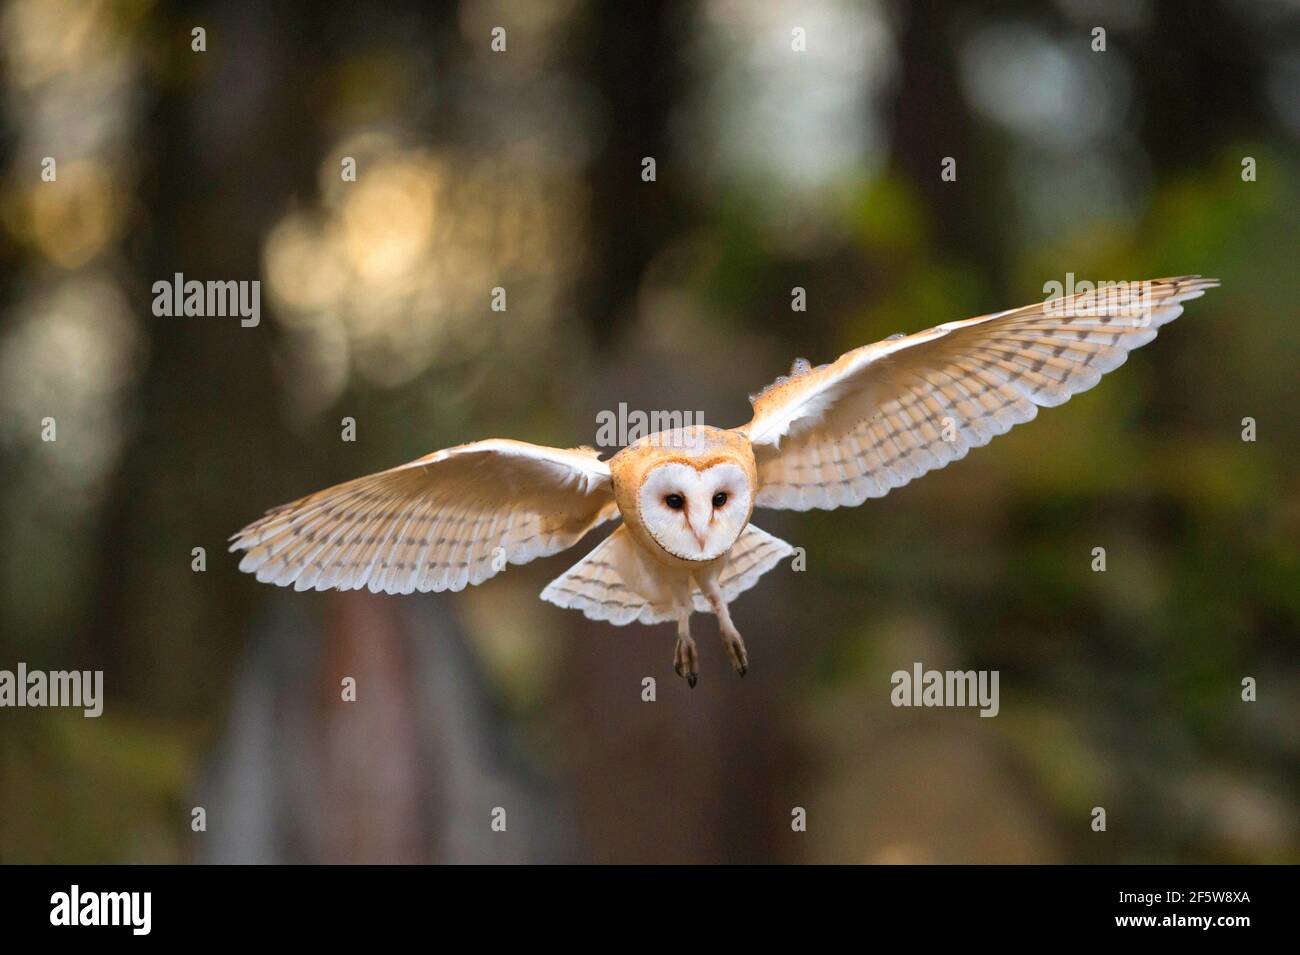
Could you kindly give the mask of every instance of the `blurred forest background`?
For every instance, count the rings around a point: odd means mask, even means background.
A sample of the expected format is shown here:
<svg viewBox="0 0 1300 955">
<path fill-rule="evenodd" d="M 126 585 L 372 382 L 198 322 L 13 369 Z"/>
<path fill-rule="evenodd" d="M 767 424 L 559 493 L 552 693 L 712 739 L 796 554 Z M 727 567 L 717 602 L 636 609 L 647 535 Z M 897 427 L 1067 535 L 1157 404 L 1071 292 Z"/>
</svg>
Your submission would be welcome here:
<svg viewBox="0 0 1300 955">
<path fill-rule="evenodd" d="M 0 269 L 0 668 L 103 668 L 107 703 L 99 720 L 68 710 L 0 710 L 0 861 L 1297 862 L 1300 443 L 1296 264 L 1300 241 L 1300 7 L 1294 1 L 740 2 L 179 3 L 0 0 Z M 293 594 L 240 575 L 225 538 L 275 503 L 466 440 L 501 435 L 565 447 L 592 441 L 601 409 L 696 410 L 721 427 L 748 420 L 747 396 L 805 355 L 816 363 L 887 335 L 1032 302 L 1067 274 L 1114 281 L 1199 271 L 1224 282 L 1098 387 L 942 471 L 850 512 L 761 515 L 760 526 L 808 551 L 806 572 L 780 567 L 732 607 L 752 660 L 746 681 L 729 672 L 712 620 L 697 617 L 703 672 L 694 692 L 671 673 L 672 626 L 614 628 L 540 602 L 537 593 L 600 539 L 454 595 Z M 891 708 L 889 674 L 912 666 L 999 669 L 1002 713 Z M 186 278 L 262 281 L 262 320 L 153 317 L 151 283 Z M 339 701 L 342 676 L 358 678 L 358 702 Z M 1092 807 L 1107 808 L 1108 832 L 1090 831 Z M 57 158 L 58 182 L 41 182 L 43 157 Z M 792 808 L 807 808 L 808 832 L 791 831 Z M 641 701 L 643 677 L 657 678 L 658 702 Z M 507 311 L 490 310 L 492 287 L 507 288 Z M 488 829 L 496 806 L 508 810 L 505 834 Z M 340 441 L 342 417 L 356 418 L 357 441 Z M 1108 572 L 1091 571 L 1095 546 L 1107 548 Z M 791 311 L 793 287 L 807 289 L 807 312 Z M 1258 702 L 1240 700 L 1246 676 L 1258 680 Z M 57 442 L 40 440 L 44 417 L 57 419 Z M 207 831 L 191 831 L 194 806 L 207 809 Z"/>
</svg>

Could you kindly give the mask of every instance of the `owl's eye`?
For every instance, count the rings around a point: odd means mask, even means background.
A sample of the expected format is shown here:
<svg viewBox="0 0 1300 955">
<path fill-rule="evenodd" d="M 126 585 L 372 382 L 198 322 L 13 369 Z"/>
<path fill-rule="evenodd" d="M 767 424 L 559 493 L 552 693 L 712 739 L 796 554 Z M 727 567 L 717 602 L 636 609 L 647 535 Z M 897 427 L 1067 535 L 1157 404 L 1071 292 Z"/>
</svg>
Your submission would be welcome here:
<svg viewBox="0 0 1300 955">
<path fill-rule="evenodd" d="M 676 510 L 682 509 L 684 505 L 684 498 L 679 494 L 673 493 L 668 495 L 664 498 L 665 504 L 670 508 Z"/>
<path fill-rule="evenodd" d="M 720 508 L 724 506 L 728 499 L 728 495 L 724 492 L 718 492 L 713 496 L 712 503 L 715 508 Z"/>
</svg>

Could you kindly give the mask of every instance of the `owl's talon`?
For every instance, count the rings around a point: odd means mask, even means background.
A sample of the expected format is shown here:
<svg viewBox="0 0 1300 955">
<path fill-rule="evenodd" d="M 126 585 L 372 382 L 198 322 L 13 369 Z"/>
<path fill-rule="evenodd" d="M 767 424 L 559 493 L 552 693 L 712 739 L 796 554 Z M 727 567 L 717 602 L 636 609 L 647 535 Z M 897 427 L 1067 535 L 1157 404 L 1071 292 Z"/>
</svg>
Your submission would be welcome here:
<svg viewBox="0 0 1300 955">
<path fill-rule="evenodd" d="M 737 632 L 728 634 L 724 632 L 723 637 L 724 645 L 731 659 L 733 667 L 740 676 L 744 677 L 747 672 L 747 653 L 743 641 Z"/>
<path fill-rule="evenodd" d="M 674 669 L 677 674 L 685 678 L 691 688 L 695 687 L 698 676 L 698 653 L 694 639 L 687 637 L 678 639 L 674 653 Z"/>
</svg>

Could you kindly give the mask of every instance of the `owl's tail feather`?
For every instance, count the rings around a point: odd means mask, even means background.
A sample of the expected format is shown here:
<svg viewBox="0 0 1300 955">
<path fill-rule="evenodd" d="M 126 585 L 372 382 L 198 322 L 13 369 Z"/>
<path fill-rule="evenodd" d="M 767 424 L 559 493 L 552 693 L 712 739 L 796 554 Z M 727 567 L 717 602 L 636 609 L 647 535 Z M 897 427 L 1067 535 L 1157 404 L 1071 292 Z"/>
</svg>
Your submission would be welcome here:
<svg viewBox="0 0 1300 955">
<path fill-rule="evenodd" d="M 608 621 L 619 626 L 635 622 L 653 624 L 675 619 L 676 613 L 670 597 L 656 578 L 655 567 L 647 562 L 625 527 L 620 527 L 589 554 L 544 589 L 541 598 L 561 607 L 581 610 L 588 618 Z M 793 551 L 790 545 L 750 524 L 730 550 L 717 581 L 728 603 L 756 583 L 760 577 Z M 694 610 L 709 613 L 712 607 L 697 587 L 692 594 Z"/>
<path fill-rule="evenodd" d="M 649 589 L 636 583 L 645 576 L 641 558 L 626 526 L 620 526 L 585 557 L 548 585 L 540 595 L 542 599 L 561 607 L 581 610 L 589 619 L 604 620 L 620 626 L 639 620 L 648 623 L 672 618 L 671 606 L 667 607 L 667 615 L 646 620 L 646 615 L 653 615 L 652 603 L 640 592 Z"/>
<path fill-rule="evenodd" d="M 746 528 L 728 554 L 726 565 L 719 574 L 718 583 L 727 604 L 732 601 L 742 593 L 754 586 L 761 577 L 783 559 L 794 553 L 794 548 L 786 542 L 773 536 L 750 524 Z M 704 613 L 712 612 L 708 600 L 697 587 L 693 592 L 694 610 Z"/>
</svg>

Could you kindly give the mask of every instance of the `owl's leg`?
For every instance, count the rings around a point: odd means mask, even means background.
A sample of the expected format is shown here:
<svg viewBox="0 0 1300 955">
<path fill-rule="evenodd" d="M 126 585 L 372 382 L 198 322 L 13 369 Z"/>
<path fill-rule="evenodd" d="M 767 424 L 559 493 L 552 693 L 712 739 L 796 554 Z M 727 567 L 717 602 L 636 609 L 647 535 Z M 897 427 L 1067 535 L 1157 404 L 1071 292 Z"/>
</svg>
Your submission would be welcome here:
<svg viewBox="0 0 1300 955">
<path fill-rule="evenodd" d="M 728 605 L 714 576 L 702 579 L 697 578 L 701 588 L 719 621 L 721 636 L 736 671 L 742 678 L 747 672 L 747 652 L 742 638 L 731 620 Z"/>
<path fill-rule="evenodd" d="M 690 633 L 689 621 L 693 608 L 688 578 L 669 580 L 668 585 L 674 607 L 676 611 L 678 637 L 674 652 L 674 669 L 676 673 L 686 679 L 691 688 L 695 688 L 698 677 L 698 664 L 699 660 L 697 646 Z"/>
<path fill-rule="evenodd" d="M 678 637 L 674 653 L 674 669 L 677 674 L 685 678 L 691 688 L 695 688 L 698 677 L 698 652 L 696 644 L 690 634 L 689 621 L 692 607 L 679 605 L 677 610 L 678 624 Z"/>
</svg>

